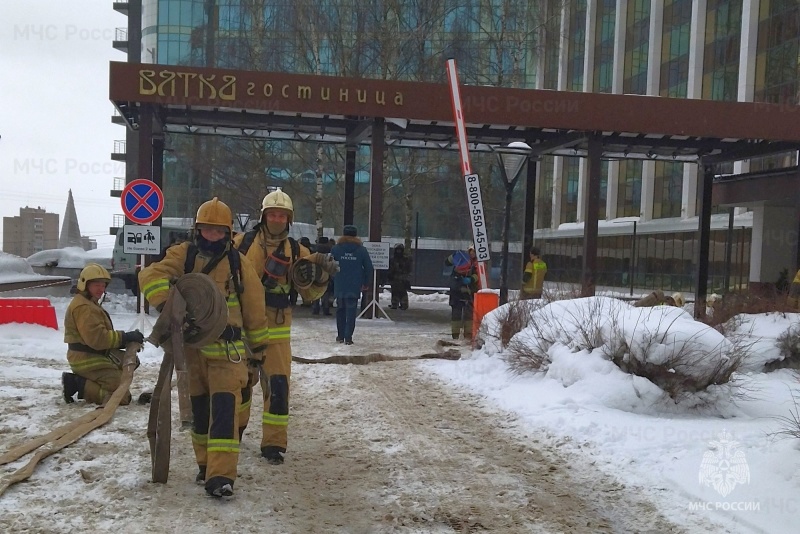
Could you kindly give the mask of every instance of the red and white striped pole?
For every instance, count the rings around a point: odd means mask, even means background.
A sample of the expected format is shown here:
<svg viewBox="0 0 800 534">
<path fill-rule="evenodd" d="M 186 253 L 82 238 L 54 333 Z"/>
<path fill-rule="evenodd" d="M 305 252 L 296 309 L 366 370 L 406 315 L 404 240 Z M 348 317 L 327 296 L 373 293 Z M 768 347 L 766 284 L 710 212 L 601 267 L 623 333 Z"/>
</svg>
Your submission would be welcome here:
<svg viewBox="0 0 800 534">
<path fill-rule="evenodd" d="M 455 60 L 450 58 L 446 63 L 448 80 L 451 92 L 451 97 L 462 170 L 468 201 L 476 258 L 478 262 L 479 289 L 488 289 L 488 281 L 485 262 L 490 260 L 490 251 L 485 217 L 483 208 L 479 176 L 472 172 L 468 143 L 457 74 Z"/>
</svg>

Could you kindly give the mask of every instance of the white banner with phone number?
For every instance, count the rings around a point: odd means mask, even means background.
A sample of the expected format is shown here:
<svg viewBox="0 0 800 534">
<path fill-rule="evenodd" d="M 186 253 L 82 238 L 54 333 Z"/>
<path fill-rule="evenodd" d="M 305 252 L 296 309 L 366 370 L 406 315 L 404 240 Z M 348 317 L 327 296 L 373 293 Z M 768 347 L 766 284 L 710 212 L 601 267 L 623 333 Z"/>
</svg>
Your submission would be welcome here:
<svg viewBox="0 0 800 534">
<path fill-rule="evenodd" d="M 479 262 L 487 262 L 490 258 L 489 240 L 487 235 L 481 191 L 478 174 L 469 174 L 464 177 L 464 181 L 466 189 L 475 250 L 476 258 Z"/>
</svg>

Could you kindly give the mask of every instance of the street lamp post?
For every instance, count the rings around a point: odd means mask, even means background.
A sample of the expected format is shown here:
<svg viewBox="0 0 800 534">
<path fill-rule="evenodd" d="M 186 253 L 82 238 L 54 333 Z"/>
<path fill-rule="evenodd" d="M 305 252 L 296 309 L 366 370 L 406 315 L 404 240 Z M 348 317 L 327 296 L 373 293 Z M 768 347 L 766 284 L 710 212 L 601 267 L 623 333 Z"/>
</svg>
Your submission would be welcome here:
<svg viewBox="0 0 800 534">
<path fill-rule="evenodd" d="M 499 301 L 500 305 L 508 303 L 508 279 L 510 214 L 514 188 L 529 157 L 531 150 L 530 146 L 522 142 L 512 142 L 507 146 L 496 151 L 503 174 L 506 193 L 505 200 L 504 221 L 502 231 L 502 244 L 501 275 Z"/>
</svg>

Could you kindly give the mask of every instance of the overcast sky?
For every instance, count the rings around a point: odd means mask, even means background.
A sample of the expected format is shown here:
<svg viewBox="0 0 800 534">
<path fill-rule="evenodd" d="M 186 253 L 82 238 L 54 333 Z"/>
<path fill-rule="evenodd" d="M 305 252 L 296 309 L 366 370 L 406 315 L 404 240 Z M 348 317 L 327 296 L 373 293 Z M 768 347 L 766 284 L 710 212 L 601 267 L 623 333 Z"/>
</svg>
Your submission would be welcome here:
<svg viewBox="0 0 800 534">
<path fill-rule="evenodd" d="M 114 109 L 108 98 L 108 61 L 125 61 L 125 54 L 112 48 L 115 28 L 127 26 L 126 17 L 112 10 L 112 0 L 26 0 L 22 2 L 0 0 L 0 171 L 0 217 L 17 216 L 21 207 L 41 207 L 52 213 L 58 213 L 62 224 L 69 192 L 72 188 L 81 234 L 98 239 L 98 247 L 112 247 L 113 238 L 107 235 L 114 215 L 122 213 L 119 199 L 110 197 L 114 177 L 124 177 L 124 164 L 110 160 L 114 140 L 124 139 L 124 128 L 109 122 Z"/>
</svg>

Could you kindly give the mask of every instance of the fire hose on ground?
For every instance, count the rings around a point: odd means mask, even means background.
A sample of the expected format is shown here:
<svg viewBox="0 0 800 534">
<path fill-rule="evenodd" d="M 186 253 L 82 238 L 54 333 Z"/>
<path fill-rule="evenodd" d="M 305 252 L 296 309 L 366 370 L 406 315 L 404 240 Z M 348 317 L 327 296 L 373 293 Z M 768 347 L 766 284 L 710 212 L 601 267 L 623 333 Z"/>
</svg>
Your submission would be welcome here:
<svg viewBox="0 0 800 534">
<path fill-rule="evenodd" d="M 27 464 L 13 472 L 0 482 L 0 496 L 13 484 L 28 479 L 33 472 L 37 464 L 43 459 L 57 452 L 76 441 L 93 430 L 102 426 L 111 420 L 122 399 L 128 394 L 137 362 L 136 354 L 142 348 L 140 343 L 128 343 L 122 363 L 122 373 L 120 385 L 113 393 L 104 405 L 67 424 L 60 427 L 45 435 L 18 446 L 0 456 L 0 465 L 4 465 L 12 462 L 35 450 L 39 449 Z M 49 444 L 45 449 L 39 448 Z"/>
</svg>

